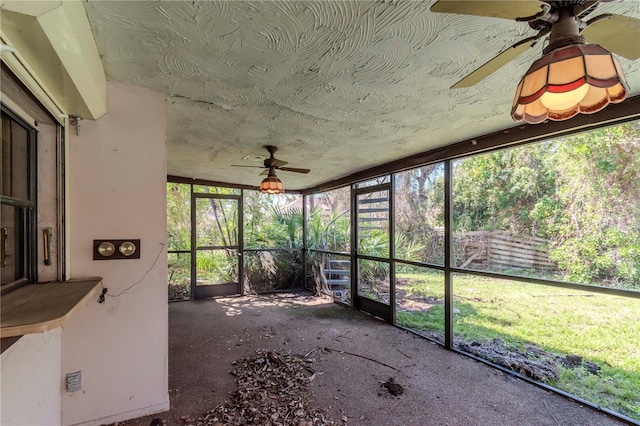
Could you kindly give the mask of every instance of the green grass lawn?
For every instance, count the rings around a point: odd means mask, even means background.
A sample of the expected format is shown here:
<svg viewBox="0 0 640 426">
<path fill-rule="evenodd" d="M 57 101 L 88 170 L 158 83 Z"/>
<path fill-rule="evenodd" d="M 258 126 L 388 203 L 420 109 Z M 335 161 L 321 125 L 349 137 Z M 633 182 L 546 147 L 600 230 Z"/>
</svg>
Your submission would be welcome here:
<svg viewBox="0 0 640 426">
<path fill-rule="evenodd" d="M 518 347 L 528 343 L 558 355 L 579 355 L 586 361 L 595 362 L 601 369 L 598 375 L 590 374 L 582 368 L 572 369 L 558 368 L 559 378 L 550 385 L 640 421 L 640 299 L 604 295 L 596 293 L 457 274 L 454 278 L 454 308 L 460 313 L 454 314 L 454 335 L 465 340 L 481 342 L 496 338 L 503 340 L 509 347 Z M 442 300 L 444 283 L 442 273 L 400 273 L 399 299 L 420 296 Z M 397 311 L 397 324 L 419 331 L 432 330 L 443 332 L 444 327 L 443 305 L 437 305 L 422 311 Z"/>
</svg>

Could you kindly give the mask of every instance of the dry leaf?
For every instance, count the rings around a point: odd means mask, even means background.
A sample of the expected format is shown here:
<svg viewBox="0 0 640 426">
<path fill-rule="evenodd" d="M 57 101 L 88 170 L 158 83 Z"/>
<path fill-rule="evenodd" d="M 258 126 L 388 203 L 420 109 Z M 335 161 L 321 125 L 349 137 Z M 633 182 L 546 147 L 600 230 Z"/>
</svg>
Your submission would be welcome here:
<svg viewBox="0 0 640 426">
<path fill-rule="evenodd" d="M 242 358 L 232 363 L 236 368 L 230 371 L 236 378 L 238 388 L 231 401 L 216 407 L 195 421 L 196 426 L 241 425 L 249 424 L 272 425 L 326 426 L 333 425 L 346 425 L 347 417 L 343 415 L 339 424 L 326 418 L 322 411 L 309 406 L 310 397 L 307 386 L 317 375 L 311 364 L 316 360 L 307 358 L 313 351 L 303 355 L 281 354 L 274 351 L 258 350 L 255 357 L 246 359 Z"/>
</svg>

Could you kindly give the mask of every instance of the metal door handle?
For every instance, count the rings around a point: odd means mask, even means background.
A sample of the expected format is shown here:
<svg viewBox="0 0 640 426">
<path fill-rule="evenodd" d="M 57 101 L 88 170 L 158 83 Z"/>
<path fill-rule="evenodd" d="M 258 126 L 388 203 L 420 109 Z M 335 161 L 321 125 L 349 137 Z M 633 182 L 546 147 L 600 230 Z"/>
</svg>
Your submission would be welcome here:
<svg viewBox="0 0 640 426">
<path fill-rule="evenodd" d="M 44 228 L 43 231 L 44 253 L 44 264 L 48 266 L 51 265 L 51 261 L 50 252 L 51 247 L 50 245 L 52 229 L 50 228 Z"/>
<path fill-rule="evenodd" d="M 5 267 L 6 265 L 6 245 L 8 238 L 8 228 L 4 226 L 1 230 L 0 235 L 0 263 L 1 267 Z"/>
</svg>

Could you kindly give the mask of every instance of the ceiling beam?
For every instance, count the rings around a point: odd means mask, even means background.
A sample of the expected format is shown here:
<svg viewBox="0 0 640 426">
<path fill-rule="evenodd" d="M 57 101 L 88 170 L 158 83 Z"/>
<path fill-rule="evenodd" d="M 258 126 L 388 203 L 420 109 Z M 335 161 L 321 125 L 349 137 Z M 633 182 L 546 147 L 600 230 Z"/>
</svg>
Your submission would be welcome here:
<svg viewBox="0 0 640 426">
<path fill-rule="evenodd" d="M 166 180 L 170 183 L 190 184 L 208 186 L 233 188 L 251 190 L 260 190 L 259 186 L 244 185 L 225 182 L 213 181 L 195 178 L 184 177 L 172 175 L 168 175 Z M 301 191 L 293 190 L 286 190 L 286 194 L 299 194 Z"/>
</svg>

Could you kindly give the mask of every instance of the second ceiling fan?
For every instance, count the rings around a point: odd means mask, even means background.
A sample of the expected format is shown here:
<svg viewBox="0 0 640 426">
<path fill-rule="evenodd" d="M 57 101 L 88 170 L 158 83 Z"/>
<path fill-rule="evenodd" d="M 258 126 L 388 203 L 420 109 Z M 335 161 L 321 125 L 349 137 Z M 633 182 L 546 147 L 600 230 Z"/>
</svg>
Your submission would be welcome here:
<svg viewBox="0 0 640 426">
<path fill-rule="evenodd" d="M 265 168 L 265 170 L 259 175 L 268 175 L 260 184 L 260 190 L 262 193 L 273 194 L 282 194 L 285 192 L 283 184 L 276 175 L 275 170 L 306 174 L 310 172 L 310 169 L 302 168 L 284 167 L 289 163 L 275 158 L 274 154 L 277 150 L 277 147 L 269 145 L 265 147 L 270 155 L 270 156 L 263 161 L 263 166 L 243 165 L 231 165 L 234 167 Z"/>
<path fill-rule="evenodd" d="M 275 152 L 279 149 L 275 146 L 267 145 L 263 147 L 268 151 L 270 155 L 268 158 L 264 159 L 263 166 L 245 165 L 230 165 L 236 167 L 261 168 L 267 169 L 259 175 L 267 175 L 271 169 L 284 171 L 298 173 L 306 174 L 310 172 L 310 169 L 289 167 L 284 167 L 288 162 L 277 159 L 274 156 Z"/>
</svg>

